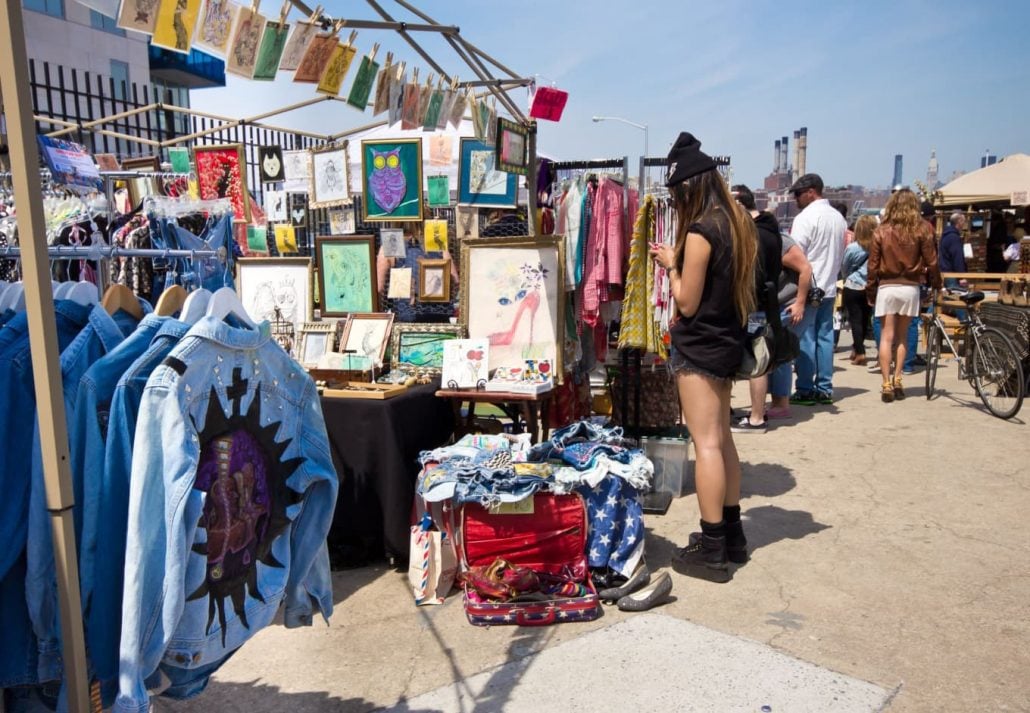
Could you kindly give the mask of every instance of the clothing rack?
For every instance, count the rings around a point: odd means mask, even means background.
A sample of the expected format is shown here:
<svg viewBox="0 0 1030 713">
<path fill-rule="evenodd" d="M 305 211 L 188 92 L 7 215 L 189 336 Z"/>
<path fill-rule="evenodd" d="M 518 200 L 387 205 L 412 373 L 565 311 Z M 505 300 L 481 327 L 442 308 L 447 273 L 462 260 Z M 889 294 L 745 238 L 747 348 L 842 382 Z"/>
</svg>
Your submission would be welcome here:
<svg viewBox="0 0 1030 713">
<path fill-rule="evenodd" d="M 96 246 L 52 246 L 48 248 L 48 259 L 83 259 L 93 261 L 123 257 L 160 258 L 176 258 L 189 259 L 217 257 L 217 250 L 149 249 L 137 249 L 95 245 Z M 15 259 L 21 259 L 21 248 L 17 247 L 0 248 L 0 258 Z"/>
</svg>

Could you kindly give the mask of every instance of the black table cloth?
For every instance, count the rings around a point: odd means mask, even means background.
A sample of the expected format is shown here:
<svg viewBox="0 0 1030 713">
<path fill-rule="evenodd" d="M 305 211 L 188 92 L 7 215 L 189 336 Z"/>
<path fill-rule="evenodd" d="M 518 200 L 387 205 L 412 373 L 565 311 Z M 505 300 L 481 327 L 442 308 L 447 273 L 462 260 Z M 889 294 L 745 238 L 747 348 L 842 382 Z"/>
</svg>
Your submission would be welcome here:
<svg viewBox="0 0 1030 713">
<path fill-rule="evenodd" d="M 330 551 L 337 566 L 360 566 L 385 554 L 391 561 L 406 560 L 408 555 L 410 518 L 416 477 L 419 471 L 417 457 L 420 452 L 447 444 L 454 430 L 454 417 L 449 402 L 435 397 L 439 382 L 412 387 L 402 395 L 387 400 L 323 398 L 321 402 L 327 428 L 333 462 L 341 481 L 334 520 L 329 536 Z"/>
</svg>

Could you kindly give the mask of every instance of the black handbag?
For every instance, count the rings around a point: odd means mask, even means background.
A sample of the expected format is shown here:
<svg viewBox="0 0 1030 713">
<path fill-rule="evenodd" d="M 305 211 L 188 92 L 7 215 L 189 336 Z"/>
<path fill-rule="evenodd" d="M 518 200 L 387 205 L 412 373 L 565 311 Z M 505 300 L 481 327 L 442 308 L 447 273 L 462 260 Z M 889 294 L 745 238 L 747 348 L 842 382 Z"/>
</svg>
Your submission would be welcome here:
<svg viewBox="0 0 1030 713">
<path fill-rule="evenodd" d="M 780 312 L 776 297 L 777 292 L 773 283 L 765 282 L 765 306 L 766 324 L 757 331 L 748 335 L 745 343 L 744 356 L 737 373 L 738 378 L 755 378 L 763 376 L 783 364 L 794 360 L 800 352 L 800 345 L 798 336 L 784 326 L 780 318 Z"/>
</svg>

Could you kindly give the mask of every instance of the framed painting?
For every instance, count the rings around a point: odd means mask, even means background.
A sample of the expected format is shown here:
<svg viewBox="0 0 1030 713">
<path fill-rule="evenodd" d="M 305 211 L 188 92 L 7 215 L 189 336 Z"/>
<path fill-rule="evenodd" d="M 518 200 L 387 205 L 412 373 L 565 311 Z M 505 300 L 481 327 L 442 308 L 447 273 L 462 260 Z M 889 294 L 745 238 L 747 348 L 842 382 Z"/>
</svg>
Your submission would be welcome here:
<svg viewBox="0 0 1030 713">
<path fill-rule="evenodd" d="M 345 204 L 343 208 L 329 211 L 329 219 L 330 233 L 338 235 L 343 235 L 354 234 L 356 231 L 356 224 L 355 213 L 352 205 Z"/>
<path fill-rule="evenodd" d="M 334 322 L 309 322 L 303 324 L 299 332 L 299 347 L 297 351 L 297 360 L 304 368 L 317 368 L 319 361 L 323 355 L 332 351 L 335 326 Z"/>
<path fill-rule="evenodd" d="M 342 317 L 358 313 L 376 312 L 378 308 L 378 297 L 375 266 L 375 237 L 370 236 L 333 236 L 316 238 L 316 251 L 322 312 L 322 317 Z"/>
<path fill-rule="evenodd" d="M 444 360 L 444 345 L 447 341 L 463 338 L 463 328 L 459 325 L 451 325 L 428 323 L 400 323 L 393 326 L 391 341 L 391 370 L 418 371 L 431 375 L 440 375 Z"/>
<path fill-rule="evenodd" d="M 486 207 L 511 208 L 516 207 L 517 188 L 517 174 L 502 171 L 497 168 L 495 148 L 481 141 L 471 138 L 462 138 L 460 144 L 458 173 L 459 179 L 459 187 L 457 201 L 459 205 Z"/>
<path fill-rule="evenodd" d="M 299 334 L 301 325 L 312 320 L 312 263 L 310 257 L 290 258 L 242 258 L 237 261 L 237 292 L 249 316 L 257 322 L 268 320 L 273 325 L 278 319 L 293 324 L 295 333 Z"/>
<path fill-rule="evenodd" d="M 449 302 L 451 297 L 450 281 L 451 275 L 451 259 L 429 259 L 421 258 L 419 262 L 419 302 Z"/>
<path fill-rule="evenodd" d="M 194 31 L 199 15 L 201 0 L 160 0 L 157 11 L 156 23 L 150 41 L 152 45 L 185 54 L 189 54 Z"/>
<path fill-rule="evenodd" d="M 559 376 L 562 372 L 562 336 L 564 328 L 564 246 L 560 237 L 486 238 L 463 243 L 462 248 L 460 316 L 469 338 L 486 339 L 489 345 L 489 368 L 524 368 L 526 360 L 551 360 Z"/>
<path fill-rule="evenodd" d="M 351 314 L 347 321 L 341 341 L 339 352 L 346 354 L 352 354 L 368 359 L 375 364 L 381 364 L 384 358 L 394 317 L 393 313 L 359 313 Z"/>
<path fill-rule="evenodd" d="M 365 221 L 421 221 L 423 216 L 422 139 L 409 139 L 405 140 L 361 141 L 362 163 L 363 217 Z"/>
<path fill-rule="evenodd" d="M 126 171 L 160 171 L 161 169 L 159 156 L 154 155 L 140 156 L 127 158 L 122 160 L 122 169 Z"/>
<path fill-rule="evenodd" d="M 237 14 L 241 10 L 240 6 L 230 0 L 206 0 L 198 23 L 193 43 L 199 48 L 223 55 L 227 53 L 233 25 Z"/>
<path fill-rule="evenodd" d="M 342 205 L 350 199 L 348 168 L 346 148 L 332 145 L 311 150 L 311 182 L 309 206 L 315 209 Z"/>
<path fill-rule="evenodd" d="M 246 182 L 246 168 L 242 144 L 226 144 L 194 147 L 194 160 L 197 172 L 198 188 L 200 198 L 206 200 L 210 199 L 227 198 L 232 202 L 235 221 L 249 222 L 251 215 Z"/>
<path fill-rule="evenodd" d="M 528 171 L 529 157 L 528 153 L 529 133 L 526 127 L 502 117 L 498 117 L 496 127 L 496 143 L 497 165 L 500 170 L 521 175 L 526 175 Z"/>
</svg>

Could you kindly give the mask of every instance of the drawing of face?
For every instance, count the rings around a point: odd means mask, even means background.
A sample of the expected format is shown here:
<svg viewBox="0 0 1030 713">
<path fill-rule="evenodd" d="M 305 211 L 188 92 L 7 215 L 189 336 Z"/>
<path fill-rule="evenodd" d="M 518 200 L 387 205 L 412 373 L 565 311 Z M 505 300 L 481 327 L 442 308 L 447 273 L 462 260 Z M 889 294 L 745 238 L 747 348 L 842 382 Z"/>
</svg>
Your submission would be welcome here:
<svg viewBox="0 0 1030 713">
<path fill-rule="evenodd" d="M 373 169 L 369 176 L 368 182 L 371 194 L 376 203 L 386 213 L 392 213 L 400 204 L 407 190 L 406 176 L 400 166 L 400 146 L 390 151 L 382 152 L 372 149 L 373 159 Z"/>
<path fill-rule="evenodd" d="M 279 177 L 282 166 L 280 159 L 275 153 L 269 153 L 264 156 L 262 161 L 264 170 L 267 177 L 272 178 Z"/>
</svg>

